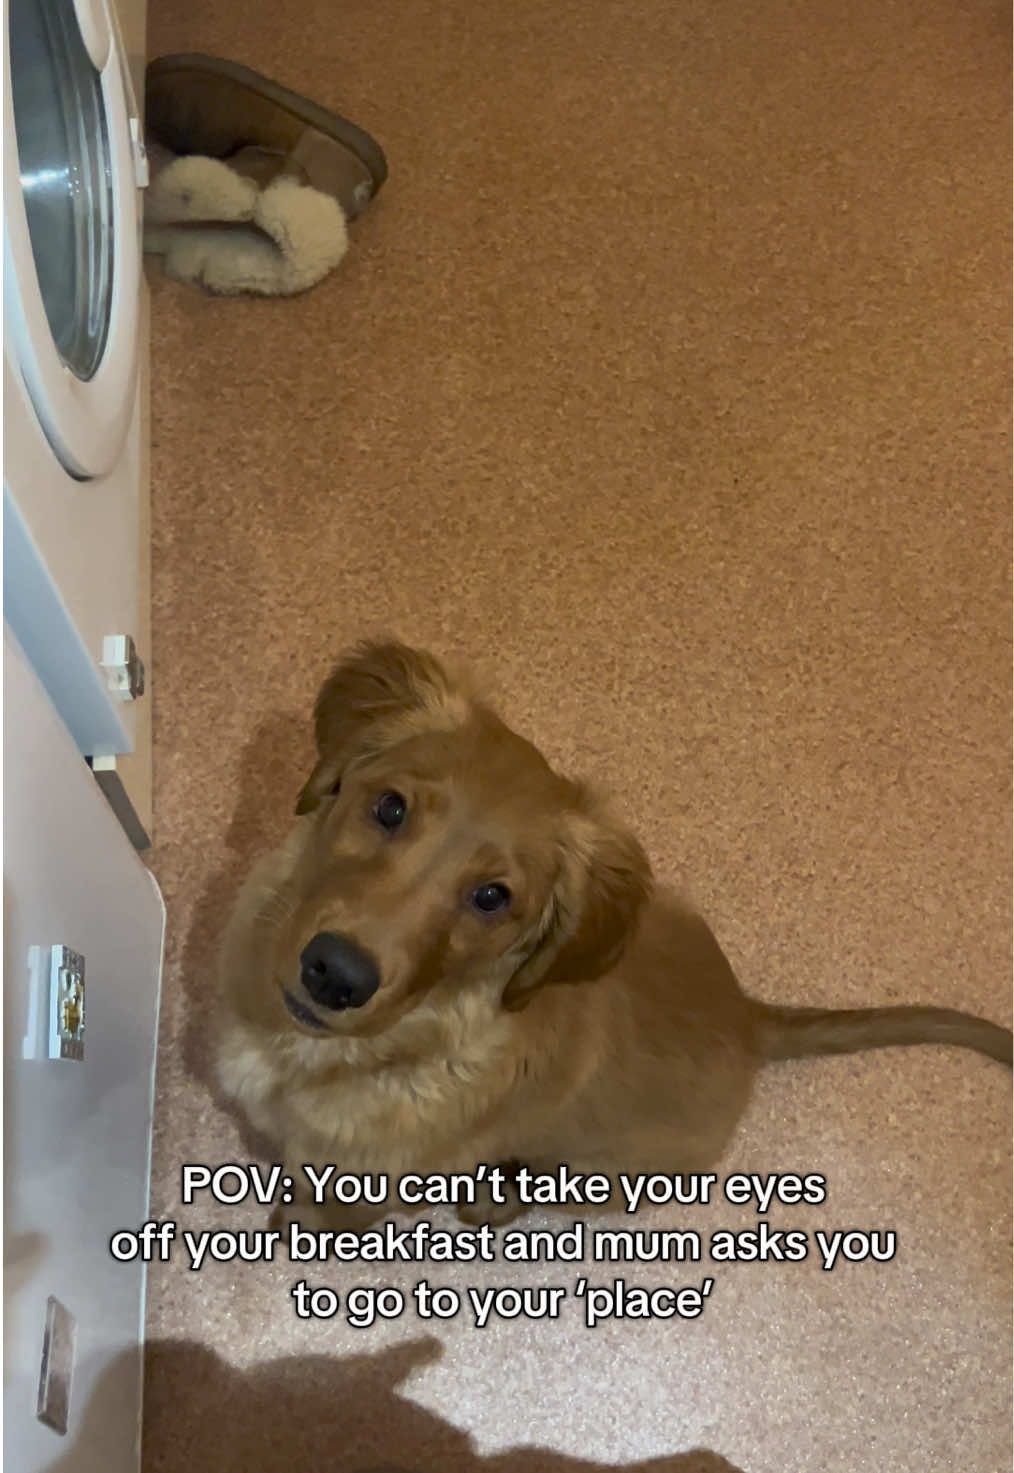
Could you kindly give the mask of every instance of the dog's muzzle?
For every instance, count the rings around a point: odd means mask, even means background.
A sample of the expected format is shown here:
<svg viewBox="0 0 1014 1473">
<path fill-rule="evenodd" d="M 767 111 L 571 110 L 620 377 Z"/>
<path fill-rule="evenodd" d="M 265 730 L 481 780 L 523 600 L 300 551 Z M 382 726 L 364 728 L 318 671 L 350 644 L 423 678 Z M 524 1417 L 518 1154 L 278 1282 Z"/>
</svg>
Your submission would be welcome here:
<svg viewBox="0 0 1014 1473">
<path fill-rule="evenodd" d="M 314 1013 L 287 990 L 283 989 L 282 996 L 285 1007 L 293 1018 L 298 1022 L 309 1028 L 319 1031 L 326 1031 L 326 1026 Z"/>
<path fill-rule="evenodd" d="M 349 938 L 336 933 L 322 932 L 314 936 L 301 953 L 300 961 L 302 985 L 316 1004 L 331 1011 L 362 1007 L 377 990 L 380 983 L 379 967 L 373 957 Z"/>
</svg>

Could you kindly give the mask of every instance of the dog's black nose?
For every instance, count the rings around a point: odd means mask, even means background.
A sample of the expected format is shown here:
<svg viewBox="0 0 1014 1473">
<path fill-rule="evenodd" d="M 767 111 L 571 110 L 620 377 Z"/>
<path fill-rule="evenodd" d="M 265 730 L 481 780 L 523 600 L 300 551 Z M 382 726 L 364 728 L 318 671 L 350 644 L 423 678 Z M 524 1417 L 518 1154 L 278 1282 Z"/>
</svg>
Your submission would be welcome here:
<svg viewBox="0 0 1014 1473">
<path fill-rule="evenodd" d="M 376 991 L 380 982 L 379 968 L 371 956 L 350 939 L 339 934 L 323 932 L 314 936 L 301 953 L 301 980 L 309 995 L 320 1005 L 332 1010 L 362 1007 Z"/>
</svg>

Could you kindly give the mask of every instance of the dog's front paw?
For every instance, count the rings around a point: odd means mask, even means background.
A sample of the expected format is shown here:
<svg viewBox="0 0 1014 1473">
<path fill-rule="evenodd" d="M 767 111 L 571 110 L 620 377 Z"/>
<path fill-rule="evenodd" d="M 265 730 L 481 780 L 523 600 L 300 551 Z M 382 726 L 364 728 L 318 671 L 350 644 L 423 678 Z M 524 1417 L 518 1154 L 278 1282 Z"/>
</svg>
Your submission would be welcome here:
<svg viewBox="0 0 1014 1473">
<path fill-rule="evenodd" d="M 505 1175 L 502 1193 L 504 1200 L 500 1202 L 494 1198 L 488 1182 L 477 1183 L 475 1203 L 462 1202 L 457 1205 L 457 1217 L 467 1225 L 500 1227 L 522 1215 L 527 1209 L 520 1196 L 515 1179 L 518 1163 L 513 1162 L 504 1167 Z"/>
<path fill-rule="evenodd" d="M 301 1202 L 276 1202 L 273 1207 L 269 1219 L 269 1228 L 287 1235 L 292 1224 L 297 1225 L 306 1231 L 318 1232 L 326 1226 L 324 1215 L 319 1207 L 311 1203 Z"/>
<path fill-rule="evenodd" d="M 513 1200 L 513 1193 L 507 1193 L 508 1199 L 503 1203 L 496 1203 L 490 1198 L 478 1200 L 474 1204 L 464 1203 L 458 1204 L 457 1215 L 460 1221 L 471 1226 L 487 1225 L 495 1228 L 505 1225 L 520 1216 L 527 1209 L 520 1199 Z"/>
<path fill-rule="evenodd" d="M 320 1206 L 303 1201 L 297 1201 L 290 1203 L 276 1203 L 271 1213 L 269 1226 L 286 1234 L 293 1223 L 305 1231 L 317 1233 L 326 1230 L 333 1232 L 348 1232 L 361 1234 L 376 1223 L 382 1215 L 382 1210 L 371 1203 L 358 1206 L 330 1202 Z"/>
</svg>

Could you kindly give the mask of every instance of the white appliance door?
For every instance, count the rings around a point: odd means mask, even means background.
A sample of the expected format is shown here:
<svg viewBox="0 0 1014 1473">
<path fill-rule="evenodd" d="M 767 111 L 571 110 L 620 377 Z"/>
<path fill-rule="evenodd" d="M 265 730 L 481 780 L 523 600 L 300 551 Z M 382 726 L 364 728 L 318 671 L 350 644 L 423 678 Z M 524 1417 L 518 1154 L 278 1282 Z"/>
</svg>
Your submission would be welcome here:
<svg viewBox="0 0 1014 1473">
<path fill-rule="evenodd" d="M 132 417 L 121 459 L 111 473 L 86 483 L 72 479 L 56 461 L 27 397 L 27 390 L 5 351 L 3 373 L 4 404 L 3 591 L 4 615 L 68 725 L 83 755 L 130 752 L 134 744 L 135 704 L 114 691 L 101 664 L 107 635 L 135 634 L 139 621 L 141 445 L 139 412 Z"/>
<path fill-rule="evenodd" d="M 120 455 L 134 403 L 140 286 L 140 219 L 138 186 L 144 174 L 138 113 L 120 46 L 114 13 L 103 0 L 6 0 L 4 63 L 4 289 L 5 333 L 53 451 L 71 474 L 84 479 L 106 472 Z"/>
<path fill-rule="evenodd" d="M 8 1467 L 26 1473 L 67 1466 L 77 1473 L 136 1473 L 138 1467 L 144 1277 L 140 1263 L 114 1262 L 108 1244 L 115 1230 L 141 1226 L 147 1218 L 153 1081 L 164 912 L 154 879 L 140 862 L 24 657 L 5 628 L 4 1007 L 5 1449 Z M 36 1416 L 49 1297 L 66 1309 L 74 1325 L 67 1427 L 62 1434 Z M 38 979 L 53 944 L 84 960 L 83 1014 L 76 990 L 58 1016 L 68 1032 L 70 1057 L 49 1057 L 48 1011 Z M 83 1058 L 74 1058 L 83 1016 Z"/>
</svg>

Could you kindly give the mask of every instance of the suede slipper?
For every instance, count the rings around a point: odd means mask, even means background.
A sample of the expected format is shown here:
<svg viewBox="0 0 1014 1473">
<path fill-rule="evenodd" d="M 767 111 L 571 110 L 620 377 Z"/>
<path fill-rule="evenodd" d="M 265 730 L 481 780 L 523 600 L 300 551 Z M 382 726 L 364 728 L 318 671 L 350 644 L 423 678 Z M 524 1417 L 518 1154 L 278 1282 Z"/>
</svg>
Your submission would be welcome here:
<svg viewBox="0 0 1014 1473">
<path fill-rule="evenodd" d="M 164 56 L 148 64 L 146 79 L 146 125 L 153 136 L 177 154 L 208 156 L 228 161 L 234 169 L 263 187 L 278 175 L 289 175 L 337 199 L 349 221 L 364 211 L 387 177 L 387 164 L 382 148 L 370 135 L 350 121 L 246 67 L 230 61 L 195 53 Z"/>
</svg>

